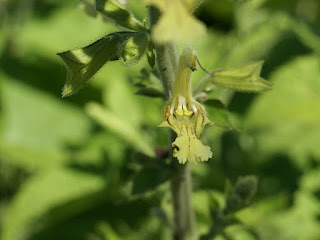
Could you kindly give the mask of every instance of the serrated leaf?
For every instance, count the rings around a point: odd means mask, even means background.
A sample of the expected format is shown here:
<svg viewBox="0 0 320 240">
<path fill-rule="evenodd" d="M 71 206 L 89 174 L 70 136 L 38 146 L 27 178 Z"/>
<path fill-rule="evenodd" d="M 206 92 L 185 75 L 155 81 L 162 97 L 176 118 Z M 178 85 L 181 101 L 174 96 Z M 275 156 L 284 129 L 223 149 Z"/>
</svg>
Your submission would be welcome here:
<svg viewBox="0 0 320 240">
<path fill-rule="evenodd" d="M 272 84 L 260 77 L 260 74 L 263 63 L 263 61 L 260 61 L 249 64 L 240 67 L 223 70 L 216 70 L 211 73 L 211 83 L 238 91 L 253 92 L 257 92 L 266 91 L 271 89 Z"/>
<path fill-rule="evenodd" d="M 138 62 L 144 54 L 145 53 L 148 46 L 149 40 L 147 34 L 143 33 L 138 33 L 133 37 L 129 39 L 128 40 L 125 44 L 120 55 L 120 59 L 121 59 L 123 64 L 127 66 L 130 66 Z"/>
<path fill-rule="evenodd" d="M 208 118 L 216 124 L 216 125 L 230 129 L 234 128 L 233 127 L 232 123 L 230 121 L 228 116 L 228 112 L 225 105 L 219 100 L 213 99 L 209 99 L 203 103 L 206 107 L 206 110 Z"/>
<path fill-rule="evenodd" d="M 136 19 L 118 0 L 96 0 L 96 10 L 100 12 L 105 16 L 115 21 L 115 23 L 119 25 L 128 29 L 139 31 L 146 31 L 146 29 L 141 22 Z"/>
<path fill-rule="evenodd" d="M 64 52 L 58 54 L 62 59 L 66 65 L 68 70 L 68 74 L 66 83 L 63 89 L 62 96 L 65 97 L 70 95 L 74 93 L 87 83 L 87 82 L 106 62 L 119 59 L 119 53 L 121 49 L 125 43 L 129 38 L 134 37 L 136 33 L 128 32 L 118 32 L 116 33 L 112 33 L 104 37 L 90 45 L 84 48 L 75 49 Z"/>
<path fill-rule="evenodd" d="M 1 232 L 1 240 L 9 240 L 24 239 L 28 237 L 33 231 L 41 229 L 43 222 L 40 221 L 45 214 L 57 207 L 62 205 L 101 191 L 105 184 L 104 180 L 98 177 L 60 168 L 56 168 L 41 173 L 33 177 L 32 179 L 25 183 L 9 206 L 7 214 L 4 217 L 4 225 Z M 73 210 L 69 209 L 69 213 L 73 212 L 75 214 L 82 210 L 78 208 Z"/>
</svg>

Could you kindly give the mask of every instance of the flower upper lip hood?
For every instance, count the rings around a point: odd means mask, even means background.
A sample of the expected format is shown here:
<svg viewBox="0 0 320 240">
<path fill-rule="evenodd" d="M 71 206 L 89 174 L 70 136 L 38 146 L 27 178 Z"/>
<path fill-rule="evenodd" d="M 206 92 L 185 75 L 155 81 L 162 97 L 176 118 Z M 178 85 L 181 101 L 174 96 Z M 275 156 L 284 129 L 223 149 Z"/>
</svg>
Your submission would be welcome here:
<svg viewBox="0 0 320 240">
<path fill-rule="evenodd" d="M 199 138 L 206 124 L 214 124 L 206 117 L 204 107 L 192 97 L 191 84 L 190 78 L 192 71 L 196 70 L 196 52 L 191 48 L 185 48 L 181 56 L 180 57 L 178 70 L 171 99 L 165 105 L 163 109 L 165 121 L 158 126 L 163 127 L 168 127 L 175 131 L 178 136 L 172 144 L 173 148 L 174 146 L 173 156 L 178 158 L 179 163 L 183 164 L 187 162 L 199 162 L 206 161 L 213 156 L 209 146 L 203 145 Z"/>
</svg>

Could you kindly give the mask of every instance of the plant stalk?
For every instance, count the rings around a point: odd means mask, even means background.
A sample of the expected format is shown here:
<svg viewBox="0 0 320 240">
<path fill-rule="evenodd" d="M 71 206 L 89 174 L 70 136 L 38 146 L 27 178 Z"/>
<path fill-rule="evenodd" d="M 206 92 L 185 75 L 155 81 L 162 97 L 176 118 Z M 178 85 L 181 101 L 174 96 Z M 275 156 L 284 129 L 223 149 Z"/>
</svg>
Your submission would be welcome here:
<svg viewBox="0 0 320 240">
<path fill-rule="evenodd" d="M 173 240 L 197 240 L 198 238 L 195 227 L 195 219 L 192 204 L 192 182 L 190 164 L 180 165 L 176 159 L 171 156 L 171 163 L 174 169 L 174 175 L 171 181 L 171 188 L 174 216 L 174 229 Z M 160 45 L 155 43 L 156 58 L 157 68 L 165 90 L 167 99 L 170 98 L 175 79 L 178 66 L 178 57 L 175 43 L 167 43 Z M 155 7 L 148 7 L 151 32 L 153 25 L 159 20 L 160 12 Z M 175 134 L 171 131 L 170 138 L 171 155 L 172 156 L 172 149 L 171 144 L 175 139 Z"/>
</svg>

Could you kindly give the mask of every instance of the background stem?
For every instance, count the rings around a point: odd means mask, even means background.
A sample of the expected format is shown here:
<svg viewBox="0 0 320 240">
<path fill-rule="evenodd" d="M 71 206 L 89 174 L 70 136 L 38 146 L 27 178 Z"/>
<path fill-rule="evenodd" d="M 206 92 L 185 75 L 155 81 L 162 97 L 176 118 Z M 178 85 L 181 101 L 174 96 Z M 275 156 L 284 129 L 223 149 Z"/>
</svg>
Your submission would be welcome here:
<svg viewBox="0 0 320 240">
<path fill-rule="evenodd" d="M 173 240 L 196 240 L 198 239 L 195 228 L 195 221 L 192 203 L 192 181 L 190 167 L 188 163 L 184 165 L 179 164 L 176 158 L 171 157 L 171 164 L 175 170 L 174 175 L 171 181 L 171 188 L 173 205 L 174 215 L 174 233 Z M 175 43 L 167 43 L 161 45 L 155 44 L 157 68 L 165 90 L 167 99 L 171 97 L 171 91 L 175 80 L 178 63 L 178 57 Z M 155 7 L 149 7 L 148 9 L 151 28 L 159 20 L 160 13 Z M 176 138 L 175 134 L 171 131 L 170 138 L 170 146 L 172 154 L 171 144 Z"/>
</svg>

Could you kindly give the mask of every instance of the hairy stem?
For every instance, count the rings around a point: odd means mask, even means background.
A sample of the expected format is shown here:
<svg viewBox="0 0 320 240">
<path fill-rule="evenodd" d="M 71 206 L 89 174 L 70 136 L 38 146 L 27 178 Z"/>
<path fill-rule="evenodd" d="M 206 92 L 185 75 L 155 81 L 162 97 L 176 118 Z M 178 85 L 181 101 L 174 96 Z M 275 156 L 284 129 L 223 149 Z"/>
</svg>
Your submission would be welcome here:
<svg viewBox="0 0 320 240">
<path fill-rule="evenodd" d="M 194 212 L 192 206 L 192 183 L 190 167 L 188 163 L 184 165 L 180 165 L 177 160 L 172 157 L 171 162 L 175 170 L 174 176 L 171 181 L 171 188 L 173 205 L 174 215 L 174 231 L 173 240 L 196 240 L 198 239 L 195 228 Z M 155 44 L 157 68 L 166 92 L 166 96 L 168 99 L 171 95 L 172 88 L 176 77 L 178 62 L 178 58 L 175 43 L 167 43 L 161 45 Z M 149 7 L 148 9 L 151 28 L 157 22 L 160 15 L 159 11 L 153 7 Z M 171 132 L 170 137 L 170 147 L 175 138 L 174 132 Z M 171 152 L 172 154 L 172 147 Z"/>
<path fill-rule="evenodd" d="M 164 87 L 167 96 L 165 97 L 169 98 L 170 97 L 174 82 L 176 77 L 176 73 L 178 65 L 178 57 L 176 47 L 177 46 L 173 43 L 168 43 L 164 44 L 155 44 L 156 56 L 156 60 L 158 71 Z M 157 21 L 160 15 L 159 11 L 155 8 L 153 7 L 149 7 L 148 10 L 151 28 L 152 30 L 152 27 Z"/>
</svg>

